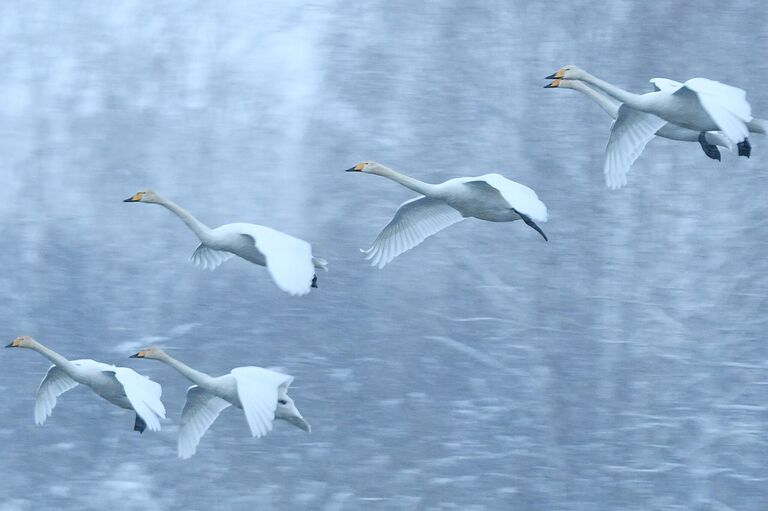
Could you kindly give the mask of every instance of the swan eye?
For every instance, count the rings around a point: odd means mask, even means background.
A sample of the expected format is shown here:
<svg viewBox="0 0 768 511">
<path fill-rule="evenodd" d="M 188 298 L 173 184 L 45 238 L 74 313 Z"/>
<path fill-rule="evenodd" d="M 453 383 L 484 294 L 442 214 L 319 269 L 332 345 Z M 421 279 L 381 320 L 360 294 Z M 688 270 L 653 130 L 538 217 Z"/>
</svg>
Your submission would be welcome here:
<svg viewBox="0 0 768 511">
<path fill-rule="evenodd" d="M 278 403 L 282 405 L 286 405 L 287 404 L 287 400 L 281 399 L 280 400 L 279 398 Z"/>
</svg>

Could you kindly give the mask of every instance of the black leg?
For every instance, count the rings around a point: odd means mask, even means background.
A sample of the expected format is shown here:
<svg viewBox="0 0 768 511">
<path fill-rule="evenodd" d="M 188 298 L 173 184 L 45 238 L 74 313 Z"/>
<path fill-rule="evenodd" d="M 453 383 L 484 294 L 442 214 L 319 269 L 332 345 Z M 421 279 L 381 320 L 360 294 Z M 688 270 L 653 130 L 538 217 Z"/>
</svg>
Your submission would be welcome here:
<svg viewBox="0 0 768 511">
<path fill-rule="evenodd" d="M 704 152 L 709 158 L 721 161 L 721 154 L 719 150 L 716 145 L 710 144 L 706 141 L 705 132 L 701 132 L 698 138 L 701 147 Z"/>
<path fill-rule="evenodd" d="M 513 208 L 512 208 L 521 218 L 526 224 L 535 230 L 548 242 L 548 238 L 541 228 L 528 216 Z"/>
<path fill-rule="evenodd" d="M 137 414 L 136 415 L 135 420 L 134 431 L 137 431 L 141 433 L 146 429 L 146 424 L 142 418 Z"/>
<path fill-rule="evenodd" d="M 751 155 L 751 145 L 747 137 L 742 142 L 737 143 L 738 153 L 739 156 L 746 156 L 748 159 Z"/>
<path fill-rule="evenodd" d="M 318 276 L 314 275 L 312 280 L 311 287 L 314 288 L 318 288 L 317 283 L 317 277 Z"/>
</svg>

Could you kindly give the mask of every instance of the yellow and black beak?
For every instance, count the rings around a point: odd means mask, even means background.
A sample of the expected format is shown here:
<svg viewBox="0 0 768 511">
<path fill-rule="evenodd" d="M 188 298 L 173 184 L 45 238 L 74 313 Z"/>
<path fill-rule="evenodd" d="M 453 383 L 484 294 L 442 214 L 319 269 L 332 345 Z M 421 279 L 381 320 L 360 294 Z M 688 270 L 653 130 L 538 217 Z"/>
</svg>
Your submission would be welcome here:
<svg viewBox="0 0 768 511">
<path fill-rule="evenodd" d="M 552 74 L 544 78 L 546 79 L 550 79 L 554 80 L 558 79 L 562 79 L 564 75 L 564 72 L 562 68 Z"/>
<path fill-rule="evenodd" d="M 145 358 L 146 352 L 144 351 L 140 351 L 135 354 L 130 356 L 129 358 Z"/>
<path fill-rule="evenodd" d="M 12 342 L 5 346 L 5 348 L 15 348 L 20 346 L 21 342 L 20 340 L 16 339 L 12 341 Z"/>
<path fill-rule="evenodd" d="M 351 172 L 362 171 L 365 165 L 363 164 L 365 163 L 358 163 L 358 164 L 351 168 L 345 170 L 345 172 Z"/>
<path fill-rule="evenodd" d="M 555 79 L 550 83 L 544 86 L 544 88 L 558 88 L 562 80 L 560 79 Z"/>
<path fill-rule="evenodd" d="M 128 198 L 123 200 L 123 202 L 140 202 L 143 195 L 143 192 L 139 192 Z"/>
</svg>

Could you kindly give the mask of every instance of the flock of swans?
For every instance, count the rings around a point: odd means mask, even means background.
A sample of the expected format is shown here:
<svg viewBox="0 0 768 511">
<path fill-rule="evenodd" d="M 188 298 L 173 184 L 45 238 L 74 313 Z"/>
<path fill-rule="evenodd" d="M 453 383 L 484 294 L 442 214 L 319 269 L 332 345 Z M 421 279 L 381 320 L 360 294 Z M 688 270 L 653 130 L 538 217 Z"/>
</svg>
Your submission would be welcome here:
<svg viewBox="0 0 768 511">
<path fill-rule="evenodd" d="M 574 88 L 591 98 L 614 119 L 606 148 L 604 170 L 607 186 L 613 189 L 626 185 L 628 170 L 654 136 L 683 141 L 699 142 L 707 157 L 720 160 L 719 146 L 730 149 L 736 144 L 739 156 L 751 156 L 748 133 L 765 133 L 765 121 L 753 118 L 743 90 L 708 79 L 695 78 L 683 83 L 661 78 L 651 79 L 656 91 L 640 95 L 629 93 L 569 64 L 546 78 L 553 80 L 546 88 Z M 497 174 L 455 178 L 436 184 L 426 183 L 371 161 L 364 161 L 346 170 L 386 177 L 419 194 L 401 205 L 364 255 L 378 269 L 445 228 L 469 217 L 494 222 L 522 221 L 548 240 L 539 223 L 547 222 L 547 208 L 532 189 Z M 195 384 L 188 388 L 180 422 L 177 449 L 181 459 L 193 456 L 202 437 L 223 410 L 233 405 L 243 411 L 253 437 L 262 437 L 271 431 L 274 419 L 281 419 L 307 432 L 312 430 L 287 393 L 294 377 L 256 366 L 236 367 L 228 374 L 214 378 L 185 364 L 156 347 L 148 347 L 130 357 L 163 361 Z M 291 295 L 307 295 L 317 284 L 316 269 L 327 271 L 328 262 L 313 255 L 310 243 L 268 227 L 247 223 L 232 223 L 211 229 L 183 208 L 152 190 L 139 191 L 124 201 L 159 204 L 178 216 L 201 241 L 189 261 L 212 270 L 235 255 L 266 268 L 277 287 Z M 134 431 L 159 431 L 166 415 L 159 384 L 129 368 L 89 360 L 69 360 L 28 336 L 21 336 L 5 347 L 35 350 L 53 363 L 37 390 L 34 412 L 35 423 L 43 424 L 50 415 L 60 395 L 82 383 L 110 403 L 135 412 Z"/>
</svg>

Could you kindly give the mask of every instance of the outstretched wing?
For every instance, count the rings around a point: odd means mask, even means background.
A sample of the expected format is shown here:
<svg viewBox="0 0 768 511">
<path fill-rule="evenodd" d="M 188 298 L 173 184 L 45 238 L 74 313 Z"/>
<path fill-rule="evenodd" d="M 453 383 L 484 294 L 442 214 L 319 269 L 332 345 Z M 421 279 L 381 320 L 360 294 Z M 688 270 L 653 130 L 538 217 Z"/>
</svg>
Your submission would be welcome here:
<svg viewBox="0 0 768 511">
<path fill-rule="evenodd" d="M 398 209 L 393 217 L 378 235 L 369 249 L 363 251 L 366 255 L 366 259 L 371 260 L 372 266 L 382 268 L 400 254 L 418 245 L 428 237 L 462 220 L 462 215 L 455 209 L 442 201 L 422 196 L 403 203 Z"/>
<path fill-rule="evenodd" d="M 151 431 L 158 431 L 161 429 L 160 418 L 165 418 L 165 408 L 160 399 L 162 391 L 161 386 L 157 383 L 129 368 L 115 367 L 104 372 L 114 375 L 117 380 L 122 386 L 127 398 L 135 411 L 144 421 Z"/>
<path fill-rule="evenodd" d="M 539 222 L 546 222 L 548 217 L 546 205 L 539 199 L 535 191 L 524 185 L 508 179 L 501 175 L 496 173 L 492 173 L 468 179 L 465 183 L 470 186 L 489 186 L 497 191 L 508 204 L 509 207 Z"/>
<path fill-rule="evenodd" d="M 678 89 L 684 85 L 680 82 L 669 79 L 663 78 L 653 78 L 648 81 L 653 84 L 656 91 L 673 91 Z"/>
<path fill-rule="evenodd" d="M 231 405 L 230 403 L 201 389 L 196 384 L 188 388 L 185 405 L 182 411 L 181 420 L 178 437 L 178 456 L 184 460 L 194 455 L 201 438 L 222 411 Z"/>
<path fill-rule="evenodd" d="M 243 235 L 252 240 L 257 250 L 264 255 L 267 268 L 277 286 L 282 290 L 292 295 L 304 295 L 310 292 L 310 288 L 314 274 L 311 245 L 307 242 L 276 230 L 267 227 L 250 224 L 242 224 Z"/>
<path fill-rule="evenodd" d="M 684 86 L 675 92 L 676 95 L 685 95 L 694 94 L 703 108 L 718 127 L 732 142 L 737 143 L 743 141 L 750 133 L 746 124 L 752 120 L 751 107 L 746 98 L 746 92 L 741 89 L 712 80 L 704 78 L 694 78 L 685 82 Z"/>
<path fill-rule="evenodd" d="M 253 437 L 261 437 L 271 431 L 278 399 L 278 388 L 284 383 L 292 381 L 293 377 L 258 367 L 239 367 L 230 371 L 236 381 L 238 395 L 250 429 Z"/>
<path fill-rule="evenodd" d="M 36 424 L 43 424 L 50 415 L 57 402 L 57 397 L 78 385 L 78 383 L 70 377 L 61 369 L 53 364 L 49 369 L 46 375 L 40 384 L 37 390 L 35 403 L 34 416 Z"/>
<path fill-rule="evenodd" d="M 618 189 L 627 184 L 627 175 L 632 165 L 642 152 L 644 148 L 660 128 L 665 125 L 666 121 L 654 115 L 638 111 L 622 103 L 616 121 L 612 124 L 605 154 L 604 171 L 607 186 L 611 189 Z"/>
<path fill-rule="evenodd" d="M 200 244 L 190 257 L 190 262 L 205 269 L 213 270 L 214 269 L 234 256 L 232 253 L 224 251 L 214 250 L 202 244 Z"/>
</svg>

